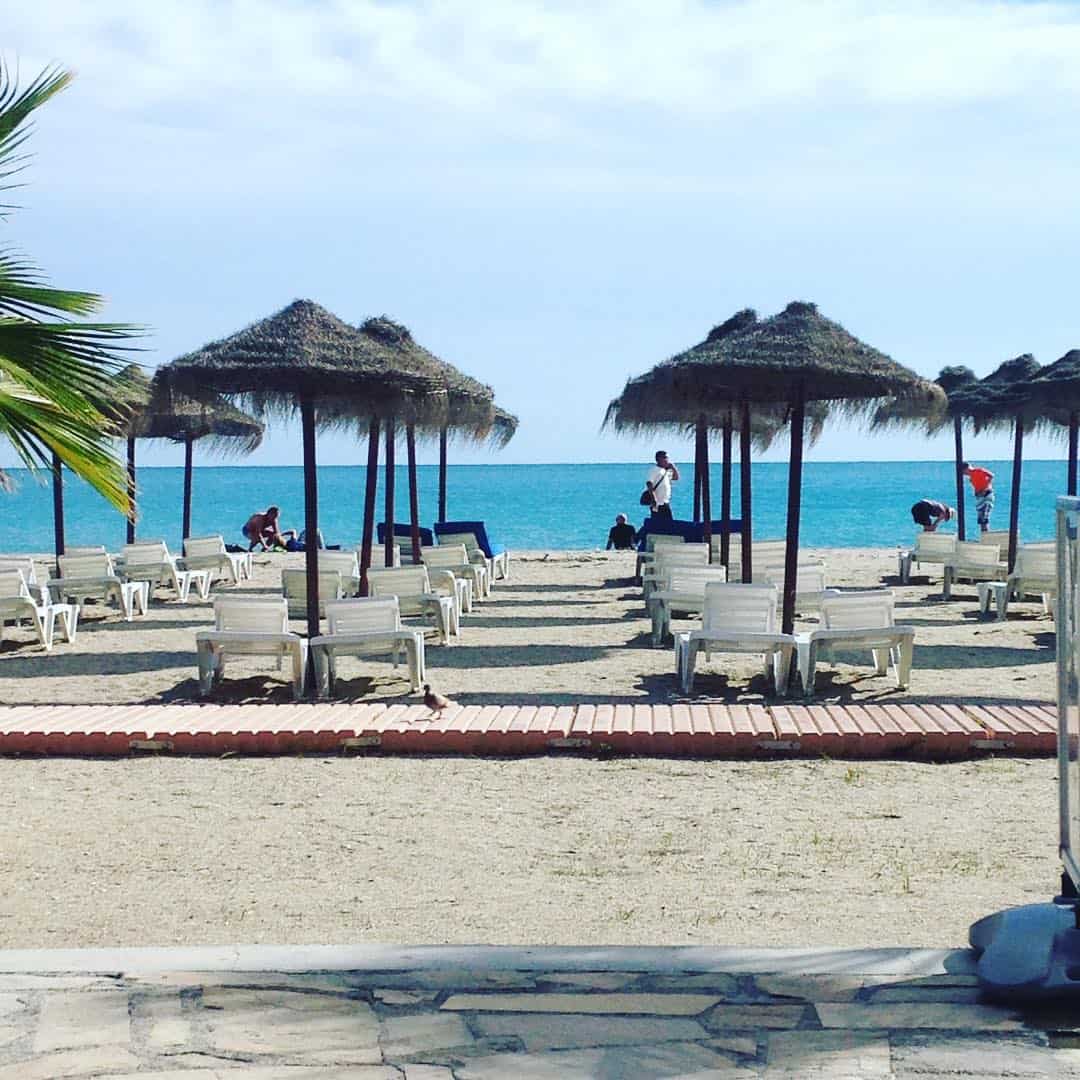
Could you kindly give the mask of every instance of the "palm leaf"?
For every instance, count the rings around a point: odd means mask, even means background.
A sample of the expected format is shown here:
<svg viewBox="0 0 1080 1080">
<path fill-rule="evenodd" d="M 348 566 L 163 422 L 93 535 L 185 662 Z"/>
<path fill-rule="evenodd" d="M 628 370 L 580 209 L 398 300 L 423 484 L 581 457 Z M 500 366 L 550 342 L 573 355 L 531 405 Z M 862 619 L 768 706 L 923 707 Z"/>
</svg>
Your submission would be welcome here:
<svg viewBox="0 0 1080 1080">
<path fill-rule="evenodd" d="M 0 249 L 0 314 L 33 318 L 39 318 L 56 313 L 83 316 L 90 315 L 102 306 L 102 298 L 94 293 L 49 288 L 37 268 L 12 250 Z"/>
</svg>

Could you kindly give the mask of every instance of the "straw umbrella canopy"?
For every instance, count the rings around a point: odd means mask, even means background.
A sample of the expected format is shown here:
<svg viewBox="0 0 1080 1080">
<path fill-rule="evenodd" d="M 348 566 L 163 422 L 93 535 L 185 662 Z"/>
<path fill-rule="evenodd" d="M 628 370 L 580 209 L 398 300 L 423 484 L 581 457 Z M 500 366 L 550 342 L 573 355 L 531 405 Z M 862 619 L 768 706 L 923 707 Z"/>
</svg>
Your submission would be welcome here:
<svg viewBox="0 0 1080 1080">
<path fill-rule="evenodd" d="M 1018 526 L 1024 434 L 1028 431 L 1062 421 L 1062 412 L 1033 397 L 1031 390 L 1034 380 L 1042 369 L 1031 354 L 1024 354 L 1003 363 L 984 379 L 956 390 L 949 398 L 948 408 L 951 415 L 972 419 L 976 433 L 986 430 L 1013 429 L 1014 439 L 1009 530 L 1008 567 L 1010 571 L 1014 568 L 1018 539 Z"/>
<path fill-rule="evenodd" d="M 376 342 L 310 300 L 298 300 L 271 316 L 173 361 L 162 375 L 170 391 L 203 400 L 214 393 L 242 401 L 257 417 L 300 414 L 303 434 L 308 633 L 311 638 L 319 633 L 318 571 L 318 510 L 315 430 L 317 413 L 324 412 L 332 419 L 339 402 L 363 403 L 364 412 L 374 417 L 415 419 L 419 414 L 430 418 L 445 409 L 445 392 L 429 373 L 398 363 Z"/>
<path fill-rule="evenodd" d="M 1073 496 L 1077 495 L 1078 451 L 1078 432 L 1080 428 L 1080 349 L 1071 349 L 1056 361 L 1042 368 L 1028 386 L 1033 403 L 1048 405 L 1067 414 L 1068 441 L 1067 493 Z"/>
<path fill-rule="evenodd" d="M 793 632 L 797 575 L 802 465 L 807 401 L 823 401 L 850 413 L 864 412 L 873 402 L 885 397 L 941 399 L 942 389 L 853 336 L 841 326 L 821 315 L 813 303 L 795 302 L 773 317 L 749 323 L 734 333 L 703 342 L 660 366 L 667 380 L 667 392 L 674 400 L 697 401 L 703 409 L 717 403 L 785 404 L 791 406 L 791 437 L 783 615 L 783 632 Z"/>
<path fill-rule="evenodd" d="M 262 442 L 264 425 L 217 395 L 201 401 L 170 390 L 160 368 L 151 383 L 149 401 L 135 418 L 134 429 L 137 438 L 164 439 L 183 445 L 185 450 L 181 539 L 190 536 L 193 463 L 193 444 L 197 441 L 207 441 L 214 452 L 244 454 L 253 452 Z"/>
<path fill-rule="evenodd" d="M 940 400 L 928 401 L 920 399 L 892 399 L 876 409 L 871 422 L 872 430 L 878 431 L 904 427 L 922 429 L 929 435 L 936 434 L 951 420 L 953 426 L 958 537 L 962 540 L 966 537 L 963 462 L 963 417 L 958 413 L 950 415 L 946 401 Z M 948 366 L 942 369 L 935 381 L 942 389 L 947 397 L 960 388 L 978 383 L 978 377 L 966 366 Z"/>
</svg>

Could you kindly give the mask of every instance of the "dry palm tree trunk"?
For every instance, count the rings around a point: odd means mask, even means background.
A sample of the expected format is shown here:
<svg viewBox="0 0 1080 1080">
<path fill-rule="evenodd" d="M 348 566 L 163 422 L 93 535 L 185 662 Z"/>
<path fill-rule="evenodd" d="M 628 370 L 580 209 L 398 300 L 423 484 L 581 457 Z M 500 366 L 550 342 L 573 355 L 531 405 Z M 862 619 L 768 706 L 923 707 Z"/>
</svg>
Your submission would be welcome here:
<svg viewBox="0 0 1080 1080">
<path fill-rule="evenodd" d="M 410 531 L 413 561 L 416 566 L 421 564 L 421 547 L 419 527 L 418 491 L 416 454 L 415 427 L 410 422 L 406 428 L 407 467 L 409 489 Z"/>
<path fill-rule="evenodd" d="M 384 559 L 386 567 L 392 567 L 394 563 L 394 548 L 395 544 L 394 525 L 395 443 L 395 423 L 392 417 L 387 419 L 385 439 L 386 450 L 385 473 L 385 522 Z"/>
<path fill-rule="evenodd" d="M 730 547 L 731 498 L 732 474 L 732 425 L 730 412 L 723 421 L 722 436 L 721 512 L 723 530 L 721 538 L 720 561 L 724 567 L 728 567 Z"/>
<path fill-rule="evenodd" d="M 380 423 L 377 417 L 371 417 L 369 424 L 367 464 L 365 476 L 364 508 L 362 529 L 360 595 L 366 597 L 369 593 L 368 574 L 372 561 L 372 554 L 379 446 Z"/>
</svg>

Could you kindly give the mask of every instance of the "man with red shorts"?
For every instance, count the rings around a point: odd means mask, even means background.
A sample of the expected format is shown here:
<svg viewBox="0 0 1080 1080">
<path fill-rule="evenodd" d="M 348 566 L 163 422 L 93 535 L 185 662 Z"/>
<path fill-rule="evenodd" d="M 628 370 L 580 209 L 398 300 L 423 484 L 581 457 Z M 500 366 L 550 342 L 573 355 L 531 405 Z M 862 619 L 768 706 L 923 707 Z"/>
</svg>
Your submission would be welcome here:
<svg viewBox="0 0 1080 1080">
<path fill-rule="evenodd" d="M 966 462 L 963 465 L 963 472 L 971 482 L 975 498 L 977 522 L 981 531 L 986 533 L 989 529 L 990 516 L 993 509 L 995 500 L 993 488 L 994 473 L 986 469 Z"/>
</svg>

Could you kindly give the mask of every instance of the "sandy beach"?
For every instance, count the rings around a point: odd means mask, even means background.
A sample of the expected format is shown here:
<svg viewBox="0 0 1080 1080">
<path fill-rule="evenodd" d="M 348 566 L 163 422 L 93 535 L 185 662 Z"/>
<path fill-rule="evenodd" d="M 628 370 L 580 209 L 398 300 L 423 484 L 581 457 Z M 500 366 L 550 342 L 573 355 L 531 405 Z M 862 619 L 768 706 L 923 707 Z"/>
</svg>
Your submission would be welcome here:
<svg viewBox="0 0 1080 1080">
<path fill-rule="evenodd" d="M 515 552 L 511 580 L 498 583 L 491 597 L 464 618 L 459 642 L 449 647 L 437 646 L 433 629 L 427 632 L 428 675 L 435 688 L 464 704 L 564 704 L 580 702 L 660 703 L 680 700 L 671 647 L 653 648 L 641 590 L 632 583 L 634 556 L 630 553 L 576 552 Z M 908 587 L 897 587 L 896 552 L 879 549 L 834 549 L 823 551 L 829 585 L 895 586 L 897 620 L 918 628 L 911 689 L 899 693 L 891 678 L 875 678 L 864 655 L 819 668 L 816 686 L 820 701 L 1052 701 L 1054 682 L 1053 622 L 1036 603 L 1015 604 L 1006 623 L 978 617 L 974 586 L 959 585 L 952 602 L 942 602 L 940 577 L 916 577 Z M 195 630 L 213 623 L 209 603 L 180 604 L 160 590 L 147 616 L 128 623 L 103 605 L 86 606 L 75 645 L 59 643 L 49 656 L 39 650 L 29 629 L 7 630 L 0 651 L 0 699 L 6 703 L 111 702 L 126 704 L 196 698 Z M 756 659 L 725 657 L 700 666 L 694 696 L 701 700 L 758 701 L 766 691 Z M 410 699 L 408 680 L 384 661 L 342 660 L 337 694 L 351 700 Z M 224 701 L 290 700 L 289 683 L 270 663 L 230 661 L 229 677 L 214 699 Z M 265 594 L 280 593 L 280 569 L 304 564 L 302 554 L 256 556 L 256 576 L 241 589 Z M 797 622 L 796 630 L 814 625 L 813 617 Z M 691 620 L 681 620 L 675 627 L 690 628 Z"/>
</svg>

